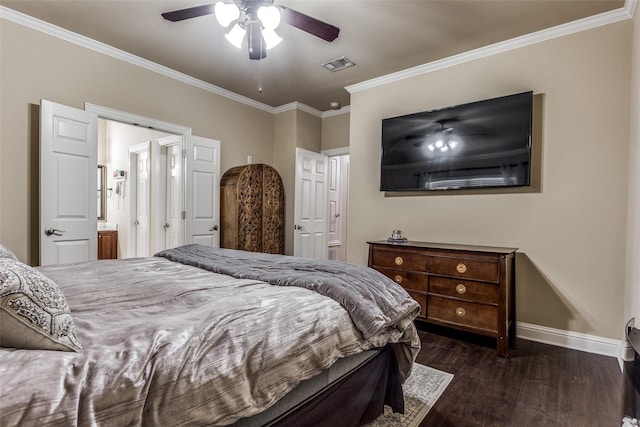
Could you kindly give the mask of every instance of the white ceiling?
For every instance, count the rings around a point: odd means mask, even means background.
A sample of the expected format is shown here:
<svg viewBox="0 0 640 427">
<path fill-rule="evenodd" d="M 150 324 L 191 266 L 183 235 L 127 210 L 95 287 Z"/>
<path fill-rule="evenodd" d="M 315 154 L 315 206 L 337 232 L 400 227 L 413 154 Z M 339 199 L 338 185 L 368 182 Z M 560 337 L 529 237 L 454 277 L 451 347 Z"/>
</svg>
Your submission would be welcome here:
<svg viewBox="0 0 640 427">
<path fill-rule="evenodd" d="M 275 4 L 283 5 L 339 27 L 339 38 L 330 43 L 285 24 L 277 29 L 284 40 L 261 60 L 250 60 L 246 49 L 238 50 L 224 39 L 225 31 L 212 14 L 175 23 L 163 19 L 160 13 L 211 3 L 205 0 L 1 0 L 1 5 L 71 31 L 272 107 L 277 107 L 296 101 L 322 111 L 329 110 L 332 100 L 344 106 L 351 104 L 345 87 L 495 43 L 624 7 L 624 0 L 296 0 L 275 0 Z M 333 74 L 320 64 L 345 55 L 357 65 Z"/>
</svg>

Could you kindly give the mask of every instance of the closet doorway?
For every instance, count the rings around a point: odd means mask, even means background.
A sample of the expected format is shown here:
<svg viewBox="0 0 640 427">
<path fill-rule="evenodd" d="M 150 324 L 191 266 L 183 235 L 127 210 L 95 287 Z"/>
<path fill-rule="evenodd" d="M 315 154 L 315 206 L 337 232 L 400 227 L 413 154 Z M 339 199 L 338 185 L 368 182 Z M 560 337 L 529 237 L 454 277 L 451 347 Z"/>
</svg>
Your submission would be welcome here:
<svg viewBox="0 0 640 427">
<path fill-rule="evenodd" d="M 99 228 L 118 230 L 118 258 L 145 257 L 183 241 L 181 226 L 176 221 L 176 214 L 180 217 L 184 187 L 181 171 L 180 142 L 181 138 L 177 135 L 111 120 L 98 119 L 98 163 L 106 166 L 107 184 L 106 221 L 99 223 Z"/>
<path fill-rule="evenodd" d="M 347 228 L 349 220 L 349 147 L 342 147 L 321 151 L 327 158 L 327 259 L 346 262 L 347 260 Z"/>
<path fill-rule="evenodd" d="M 347 258 L 347 237 L 348 211 L 349 167 L 349 154 L 328 155 L 328 169 L 329 177 L 327 181 L 328 185 L 327 198 L 328 207 L 327 226 L 327 235 L 328 259 L 346 262 Z"/>
</svg>

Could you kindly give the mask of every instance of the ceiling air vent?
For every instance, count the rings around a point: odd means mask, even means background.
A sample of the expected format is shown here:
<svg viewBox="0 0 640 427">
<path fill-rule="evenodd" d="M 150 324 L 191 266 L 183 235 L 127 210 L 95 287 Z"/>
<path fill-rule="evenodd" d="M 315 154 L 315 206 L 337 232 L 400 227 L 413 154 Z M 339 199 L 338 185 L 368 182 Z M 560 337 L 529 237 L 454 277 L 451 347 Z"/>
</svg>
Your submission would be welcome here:
<svg viewBox="0 0 640 427">
<path fill-rule="evenodd" d="M 334 72 L 356 65 L 354 63 L 344 56 L 324 63 L 321 65 L 330 71 Z"/>
</svg>

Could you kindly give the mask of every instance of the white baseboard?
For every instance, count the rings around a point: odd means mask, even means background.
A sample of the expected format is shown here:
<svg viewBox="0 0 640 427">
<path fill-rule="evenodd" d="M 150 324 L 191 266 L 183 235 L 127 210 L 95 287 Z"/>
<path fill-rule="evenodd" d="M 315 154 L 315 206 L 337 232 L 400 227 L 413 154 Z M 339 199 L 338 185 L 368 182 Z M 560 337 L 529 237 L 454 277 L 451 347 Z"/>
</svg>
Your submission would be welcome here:
<svg viewBox="0 0 640 427">
<path fill-rule="evenodd" d="M 557 346 L 617 358 L 620 365 L 622 366 L 622 361 L 628 361 L 633 360 L 634 354 L 630 344 L 621 340 L 617 340 L 579 333 L 551 328 L 527 323 L 516 322 L 516 337 L 520 339 L 528 340 Z"/>
</svg>

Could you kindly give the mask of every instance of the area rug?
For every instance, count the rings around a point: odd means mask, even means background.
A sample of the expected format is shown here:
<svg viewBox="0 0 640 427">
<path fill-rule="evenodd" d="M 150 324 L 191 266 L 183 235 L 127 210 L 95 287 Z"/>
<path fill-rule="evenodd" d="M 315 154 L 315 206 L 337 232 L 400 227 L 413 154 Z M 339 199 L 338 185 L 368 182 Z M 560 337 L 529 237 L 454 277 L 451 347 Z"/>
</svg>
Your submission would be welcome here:
<svg viewBox="0 0 640 427">
<path fill-rule="evenodd" d="M 391 411 L 389 407 L 385 407 L 385 412 L 376 420 L 366 426 L 370 427 L 417 427 L 424 418 L 447 387 L 453 378 L 453 374 L 448 373 L 426 366 L 418 364 L 414 364 L 411 374 L 403 386 L 405 402 L 405 414 L 396 414 Z"/>
</svg>

